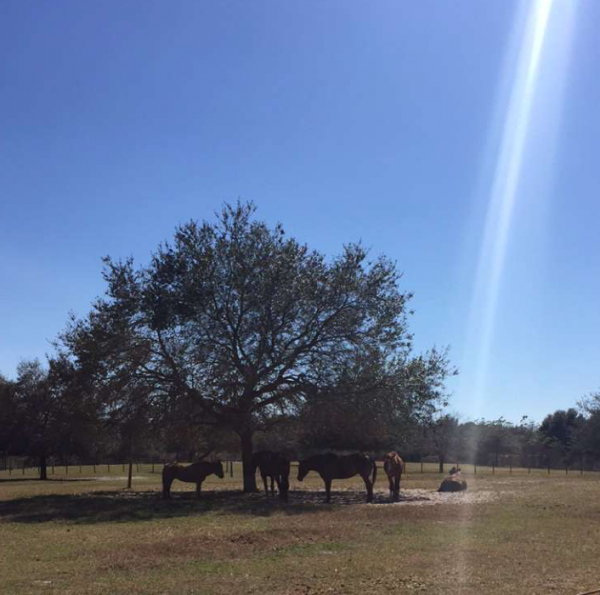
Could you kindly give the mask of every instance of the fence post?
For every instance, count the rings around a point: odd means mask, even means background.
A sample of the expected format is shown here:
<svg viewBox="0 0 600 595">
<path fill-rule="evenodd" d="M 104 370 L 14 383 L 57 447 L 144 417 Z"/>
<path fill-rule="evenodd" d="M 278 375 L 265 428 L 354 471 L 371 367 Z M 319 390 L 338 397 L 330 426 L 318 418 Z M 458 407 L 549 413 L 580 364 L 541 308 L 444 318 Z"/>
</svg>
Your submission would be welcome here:
<svg viewBox="0 0 600 595">
<path fill-rule="evenodd" d="M 233 478 L 233 461 L 230 461 L 230 477 Z"/>
</svg>

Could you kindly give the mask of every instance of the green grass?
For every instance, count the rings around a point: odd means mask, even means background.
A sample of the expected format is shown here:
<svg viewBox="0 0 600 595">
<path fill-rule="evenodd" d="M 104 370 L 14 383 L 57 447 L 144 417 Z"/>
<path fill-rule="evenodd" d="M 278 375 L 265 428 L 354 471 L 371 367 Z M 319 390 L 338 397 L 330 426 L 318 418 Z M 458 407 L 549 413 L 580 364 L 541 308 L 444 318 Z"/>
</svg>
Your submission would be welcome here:
<svg viewBox="0 0 600 595">
<path fill-rule="evenodd" d="M 160 469 L 145 465 L 134 471 L 134 490 L 125 490 L 123 467 L 111 465 L 111 469 L 74 468 L 54 474 L 48 482 L 37 481 L 31 476 L 0 471 L 0 593 L 9 595 L 38 594 L 218 594 L 246 593 L 305 594 L 346 593 L 351 594 L 416 593 L 576 593 L 600 587 L 599 540 L 600 526 L 600 476 L 592 473 L 551 473 L 522 470 L 467 473 L 468 493 L 439 496 L 434 492 L 441 481 L 433 466 L 411 465 L 402 483 L 404 502 L 389 505 L 381 472 L 375 505 L 365 505 L 361 479 L 334 482 L 333 504 L 324 505 L 320 478 L 311 473 L 303 483 L 296 482 L 294 469 L 288 505 L 260 494 L 241 495 L 239 464 L 222 480 L 211 476 L 204 484 L 202 499 L 196 500 L 193 485 L 175 483 L 172 502 L 160 499 Z"/>
</svg>

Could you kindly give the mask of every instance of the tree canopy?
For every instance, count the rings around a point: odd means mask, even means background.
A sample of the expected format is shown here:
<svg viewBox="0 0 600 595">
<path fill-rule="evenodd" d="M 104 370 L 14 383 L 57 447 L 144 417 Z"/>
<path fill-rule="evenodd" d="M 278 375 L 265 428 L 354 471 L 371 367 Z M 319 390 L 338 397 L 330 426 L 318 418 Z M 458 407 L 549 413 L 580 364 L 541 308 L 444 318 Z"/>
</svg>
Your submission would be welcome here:
<svg viewBox="0 0 600 595">
<path fill-rule="evenodd" d="M 542 422 L 539 431 L 544 440 L 545 444 L 549 447 L 554 447 L 559 450 L 565 462 L 568 462 L 573 452 L 577 450 L 580 445 L 580 432 L 583 426 L 584 418 L 576 409 L 572 408 L 566 410 L 558 410 L 553 413 L 546 416 Z"/>
<path fill-rule="evenodd" d="M 338 396 L 346 391 L 369 398 L 390 398 L 390 415 L 402 408 L 422 411 L 443 395 L 443 381 L 450 372 L 445 352 L 433 350 L 423 356 L 412 357 L 412 339 L 407 322 L 409 293 L 399 290 L 400 276 L 394 263 L 381 256 L 370 261 L 366 250 L 359 244 L 346 245 L 339 256 L 330 259 L 287 236 L 280 224 L 272 228 L 254 218 L 253 204 L 226 205 L 213 223 L 192 221 L 177 228 L 173 242 L 160 245 L 147 266 L 135 267 L 132 258 L 121 262 L 105 258 L 106 295 L 96 302 L 87 318 L 72 321 L 62 341 L 79 366 L 114 394 L 137 394 L 157 406 L 165 418 L 232 430 L 240 437 L 246 490 L 256 487 L 250 463 L 253 435 L 286 416 L 298 414 L 309 401 Z"/>
</svg>

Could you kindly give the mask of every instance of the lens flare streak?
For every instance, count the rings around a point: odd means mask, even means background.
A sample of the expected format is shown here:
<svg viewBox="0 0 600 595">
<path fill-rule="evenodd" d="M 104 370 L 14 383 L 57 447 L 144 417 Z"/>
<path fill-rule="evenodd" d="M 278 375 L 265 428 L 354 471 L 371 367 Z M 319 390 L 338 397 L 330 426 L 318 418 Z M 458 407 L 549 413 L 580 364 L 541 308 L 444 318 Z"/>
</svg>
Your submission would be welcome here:
<svg viewBox="0 0 600 595">
<path fill-rule="evenodd" d="M 520 9 L 516 16 L 513 45 L 508 48 L 503 93 L 498 101 L 498 118 L 494 137 L 498 141 L 487 156 L 493 164 L 491 182 L 485 186 L 489 191 L 483 236 L 479 253 L 466 337 L 469 367 L 473 371 L 467 374 L 468 393 L 471 398 L 471 414 L 475 419 L 480 418 L 487 387 L 493 341 L 497 324 L 497 313 L 511 227 L 518 197 L 527 176 L 536 175 L 529 166 L 541 152 L 530 150 L 529 141 L 534 142 L 534 128 L 545 118 L 536 97 L 551 89 L 550 97 L 544 95 L 545 112 L 551 116 L 550 126 L 544 127 L 545 134 L 543 142 L 547 144 L 556 136 L 556 121 L 560 106 L 560 92 L 567 61 L 567 49 L 574 17 L 574 1 L 562 3 L 558 0 L 535 0 L 518 5 Z M 456 559 L 459 569 L 458 592 L 464 591 L 469 579 L 469 550 L 472 507 L 464 506 L 459 513 L 461 522 L 457 530 L 457 542 L 461 545 Z M 553 82 L 548 86 L 548 79 L 540 79 L 541 64 Z M 552 149 L 545 148 L 539 161 L 545 164 Z M 475 443 L 468 445 L 472 457 L 476 456 Z"/>
<path fill-rule="evenodd" d="M 489 200 L 483 240 L 478 264 L 476 282 L 471 311 L 470 329 L 476 330 L 478 348 L 473 389 L 474 409 L 477 414 L 484 394 L 499 295 L 511 224 L 523 163 L 541 57 L 549 21 L 553 0 L 538 0 L 531 4 L 518 59 L 517 67 L 505 117 Z"/>
</svg>

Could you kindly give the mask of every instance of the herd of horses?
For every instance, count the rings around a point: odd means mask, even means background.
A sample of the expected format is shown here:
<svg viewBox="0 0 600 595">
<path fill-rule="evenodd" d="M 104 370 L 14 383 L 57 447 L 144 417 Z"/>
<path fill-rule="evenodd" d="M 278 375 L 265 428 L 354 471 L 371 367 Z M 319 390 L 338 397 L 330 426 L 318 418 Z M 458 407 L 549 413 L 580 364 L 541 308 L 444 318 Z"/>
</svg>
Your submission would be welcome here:
<svg viewBox="0 0 600 595">
<path fill-rule="evenodd" d="M 316 471 L 324 481 L 327 503 L 331 502 L 331 482 L 335 479 L 347 479 L 359 474 L 364 481 L 367 493 L 367 502 L 373 502 L 373 489 L 377 475 L 377 464 L 371 457 L 362 454 L 338 455 L 334 453 L 326 453 L 312 456 L 298 462 L 298 481 L 302 481 L 310 471 Z M 269 496 L 268 479 L 270 479 L 271 494 L 275 494 L 275 483 L 282 501 L 288 501 L 290 467 L 292 462 L 282 454 L 269 451 L 260 451 L 253 454 L 252 462 L 254 474 L 258 468 L 264 484 L 265 494 Z M 163 498 L 170 498 L 171 485 L 175 479 L 196 484 L 196 494 L 200 496 L 202 483 L 209 475 L 214 474 L 221 478 L 224 477 L 222 462 L 206 462 L 202 461 L 185 466 L 177 463 L 166 464 L 162 473 L 163 486 Z M 399 501 L 401 477 L 406 465 L 396 452 L 390 452 L 384 458 L 383 467 L 389 482 L 390 498 L 395 501 Z"/>
</svg>

